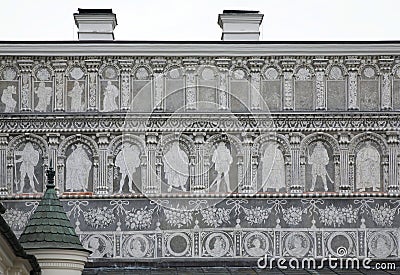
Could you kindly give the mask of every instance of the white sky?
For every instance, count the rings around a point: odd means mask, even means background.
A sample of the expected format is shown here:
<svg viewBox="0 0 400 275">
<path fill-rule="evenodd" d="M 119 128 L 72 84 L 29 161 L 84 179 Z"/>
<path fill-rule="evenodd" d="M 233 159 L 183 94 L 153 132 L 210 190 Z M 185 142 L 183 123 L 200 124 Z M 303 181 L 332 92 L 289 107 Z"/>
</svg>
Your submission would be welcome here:
<svg viewBox="0 0 400 275">
<path fill-rule="evenodd" d="M 0 40 L 77 40 L 76 28 L 73 18 L 73 14 L 79 8 L 112 8 L 117 17 L 118 25 L 114 31 L 116 40 L 220 40 L 221 30 L 217 23 L 218 14 L 225 9 L 241 9 L 258 10 L 265 15 L 263 21 L 260 40 L 400 40 L 400 0 L 163 0 L 32 0 L 0 0 Z"/>
</svg>

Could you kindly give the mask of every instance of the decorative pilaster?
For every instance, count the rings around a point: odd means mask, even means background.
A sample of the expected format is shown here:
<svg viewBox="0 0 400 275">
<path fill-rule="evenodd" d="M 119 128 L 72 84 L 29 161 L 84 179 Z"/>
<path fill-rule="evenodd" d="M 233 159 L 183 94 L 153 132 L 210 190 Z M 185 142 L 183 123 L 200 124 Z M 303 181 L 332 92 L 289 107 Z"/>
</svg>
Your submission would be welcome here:
<svg viewBox="0 0 400 275">
<path fill-rule="evenodd" d="M 251 109 L 254 110 L 260 110 L 261 108 L 261 92 L 260 94 L 261 88 L 261 67 L 262 67 L 264 63 L 262 59 L 250 59 L 248 62 L 250 68 L 251 82 Z"/>
<path fill-rule="evenodd" d="M 316 90 L 316 109 L 319 110 L 326 110 L 327 108 L 326 91 L 325 71 L 328 64 L 328 59 L 315 59 L 314 58 L 313 63 L 315 70 L 315 74 L 316 82 L 315 80 L 316 87 L 315 92 Z"/>
<path fill-rule="evenodd" d="M 101 63 L 101 60 L 94 59 L 92 60 L 86 60 L 85 62 L 87 67 L 88 73 L 88 93 L 87 97 L 88 107 L 88 111 L 95 111 L 99 110 L 99 99 L 100 92 L 98 86 L 98 70 Z"/>
<path fill-rule="evenodd" d="M 194 133 L 195 153 L 195 158 L 197 161 L 197 163 L 195 163 L 193 176 L 194 178 L 193 182 L 193 186 L 191 186 L 190 190 L 194 192 L 204 192 L 208 187 L 206 184 L 206 178 L 207 172 L 206 174 L 205 168 L 204 159 L 205 133 Z"/>
<path fill-rule="evenodd" d="M 216 59 L 216 66 L 217 64 L 219 70 L 218 89 L 218 108 L 221 110 L 225 110 L 229 109 L 230 104 L 229 101 L 230 98 L 229 93 L 229 67 L 231 63 L 231 59 L 219 58 L 221 59 Z"/>
<path fill-rule="evenodd" d="M 197 94 L 197 89 L 196 72 L 198 64 L 198 59 L 186 59 L 182 61 L 185 68 L 185 81 L 186 109 L 189 110 L 196 110 Z"/>
<path fill-rule="evenodd" d="M 302 179 L 303 179 L 301 171 L 301 166 L 305 166 L 305 160 L 300 158 L 300 149 L 301 135 L 298 133 L 292 133 L 290 136 L 291 151 L 292 167 L 292 180 L 290 188 L 290 192 L 293 193 L 300 193 L 303 191 L 304 187 L 304 183 Z"/>
<path fill-rule="evenodd" d="M 156 170 L 157 169 L 156 156 L 156 151 L 158 139 L 158 134 L 156 133 L 147 133 L 146 135 L 147 157 L 148 161 L 147 174 L 147 181 L 144 186 L 143 190 L 145 194 L 156 194 L 161 192 L 161 185 L 156 183 L 158 182 Z"/>
<path fill-rule="evenodd" d="M 361 60 L 355 59 L 346 59 L 345 62 L 347 66 L 348 72 L 348 109 L 351 110 L 358 110 L 359 108 L 358 95 L 358 72 L 360 61 Z"/>
<path fill-rule="evenodd" d="M 64 93 L 65 81 L 65 70 L 67 66 L 67 64 L 66 60 L 56 60 L 52 62 L 53 67 L 55 71 L 55 94 L 54 101 L 55 111 L 65 111 L 64 101 L 65 102 L 64 96 L 65 92 Z"/>
<path fill-rule="evenodd" d="M 283 69 L 283 77 L 284 75 L 283 84 L 283 88 L 284 106 L 284 110 L 292 110 L 294 109 L 294 105 L 293 103 L 294 99 L 293 86 L 293 70 L 296 63 L 296 59 L 283 59 L 281 62 Z"/>
<path fill-rule="evenodd" d="M 348 133 L 340 133 L 339 140 L 340 167 L 340 181 L 339 192 L 342 193 L 350 193 L 352 190 L 352 188 L 349 181 L 349 145 L 350 137 Z"/>
<path fill-rule="evenodd" d="M 381 76 L 380 74 L 381 82 L 381 109 L 384 110 L 391 110 L 392 108 L 392 89 L 391 72 L 391 68 L 393 63 L 393 59 L 383 58 L 379 59 L 379 63 L 381 71 Z"/>
<path fill-rule="evenodd" d="M 54 133 L 50 133 L 46 135 L 48 139 L 49 151 L 49 163 L 52 163 L 52 165 L 56 165 L 58 163 L 57 160 L 57 154 L 60 138 L 60 134 Z M 59 193 L 59 189 L 60 190 L 58 177 L 59 177 L 58 173 L 56 173 L 55 176 L 55 189 L 57 193 Z"/>
<path fill-rule="evenodd" d="M 119 64 L 121 68 L 121 110 L 129 110 L 130 108 L 130 97 L 131 73 L 132 61 L 130 60 L 119 60 Z"/>
<path fill-rule="evenodd" d="M 1 134 L 0 137 L 0 195 L 6 195 L 9 193 L 9 189 L 7 185 L 7 152 L 8 138 L 8 134 Z"/>
<path fill-rule="evenodd" d="M 242 178 L 239 178 L 239 183 L 241 183 L 242 184 L 238 186 L 238 191 L 241 193 L 253 193 L 257 191 L 257 186 L 253 186 L 252 184 L 251 177 L 251 151 L 253 143 L 253 137 L 248 133 L 244 133 L 242 134 L 243 138 L 243 161 L 242 170 L 243 168 Z"/>
<path fill-rule="evenodd" d="M 21 91 L 20 96 L 20 110 L 23 111 L 31 111 L 32 109 L 32 73 L 33 61 L 31 60 L 19 60 L 17 62 L 20 68 L 21 75 L 20 82 Z"/>
<path fill-rule="evenodd" d="M 398 169 L 397 165 L 398 159 L 398 146 L 399 144 L 398 133 L 393 131 L 389 131 L 391 132 L 387 132 L 387 141 L 389 149 L 389 153 L 388 174 L 388 186 L 384 186 L 383 188 L 387 188 L 387 192 L 392 193 L 398 193 L 400 190 L 398 180 Z M 385 189 L 382 190 L 385 191 Z"/>
<path fill-rule="evenodd" d="M 96 136 L 98 138 L 97 142 L 99 147 L 99 176 L 98 185 L 95 187 L 94 185 L 95 190 L 95 194 L 108 194 L 109 192 L 109 188 L 107 182 L 107 173 L 108 169 L 107 164 L 107 148 L 109 144 L 109 141 L 110 133 L 97 133 Z"/>
<path fill-rule="evenodd" d="M 151 63 L 153 67 L 154 74 L 153 75 L 153 86 L 152 84 L 153 90 L 153 106 L 154 110 L 162 111 L 164 108 L 164 103 L 163 105 L 165 92 L 164 70 L 166 64 L 166 60 L 164 59 L 153 59 L 152 58 Z"/>
</svg>

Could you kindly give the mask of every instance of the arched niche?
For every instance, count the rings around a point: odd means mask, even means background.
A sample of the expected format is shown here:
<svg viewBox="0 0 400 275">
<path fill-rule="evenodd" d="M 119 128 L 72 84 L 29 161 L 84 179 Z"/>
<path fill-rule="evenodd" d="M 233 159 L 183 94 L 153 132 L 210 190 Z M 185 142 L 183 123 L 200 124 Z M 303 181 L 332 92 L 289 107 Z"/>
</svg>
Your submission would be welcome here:
<svg viewBox="0 0 400 275">
<path fill-rule="evenodd" d="M 260 192 L 268 192 L 272 191 L 283 192 L 289 191 L 291 183 L 291 156 L 289 140 L 285 136 L 278 134 L 265 134 L 255 138 L 252 148 L 252 182 L 253 186 L 257 186 L 256 190 Z"/>
<path fill-rule="evenodd" d="M 20 73 L 18 67 L 12 64 L 5 64 L 0 66 L 0 113 L 13 113 L 18 112 L 21 108 L 20 109 L 21 96 L 20 92 L 19 77 Z"/>
<path fill-rule="evenodd" d="M 193 140 L 188 136 L 184 134 L 171 134 L 162 136 L 160 142 L 157 147 L 156 162 L 156 168 L 157 180 L 160 187 L 161 193 L 182 192 L 191 191 L 191 186 L 193 185 L 193 181 L 195 157 L 194 152 L 195 152 Z"/>
<path fill-rule="evenodd" d="M 389 164 L 388 147 L 386 141 L 378 134 L 370 132 L 367 132 L 356 135 L 351 141 L 349 147 L 349 154 L 350 168 L 349 175 L 350 179 L 349 182 L 353 184 L 353 190 L 357 192 L 386 191 L 387 189 L 389 175 L 388 174 L 388 162 Z"/>
<path fill-rule="evenodd" d="M 60 143 L 58 151 L 57 163 L 59 186 L 61 192 L 91 192 L 95 191 L 99 180 L 98 168 L 99 162 L 98 147 L 95 141 L 91 138 L 85 135 L 77 134 L 78 135 L 69 136 Z"/>
<path fill-rule="evenodd" d="M 87 72 L 86 67 L 81 64 L 75 64 L 73 63 L 68 66 L 66 70 L 65 77 L 66 78 L 65 85 L 65 89 L 66 93 L 65 98 L 65 105 L 66 103 L 65 110 L 71 112 L 83 112 L 87 110 L 88 106 L 87 85 Z"/>
<path fill-rule="evenodd" d="M 7 185 L 9 190 L 13 193 L 31 193 L 35 191 L 39 192 L 43 192 L 43 184 L 45 180 L 45 171 L 48 166 L 48 144 L 43 138 L 37 135 L 29 133 L 27 134 L 17 136 L 10 141 L 7 148 Z"/>
<path fill-rule="evenodd" d="M 213 193 L 217 192 L 217 183 L 219 182 L 218 177 L 222 177 L 220 183 L 220 188 L 219 192 L 229 192 L 228 187 L 234 192 L 239 192 L 245 176 L 245 169 L 250 169 L 250 163 L 244 163 L 244 151 L 240 139 L 233 135 L 229 134 L 215 134 L 206 140 L 205 153 L 204 157 L 205 161 L 205 171 L 209 171 L 206 178 L 207 182 L 207 192 Z M 222 170 L 228 171 L 227 174 L 229 181 L 229 186 L 227 186 L 225 179 L 224 180 L 225 173 L 221 173 Z M 223 165 L 216 165 L 216 162 L 222 162 L 219 158 L 220 156 L 224 156 L 222 160 Z M 218 149 L 219 144 L 223 144 L 226 148 L 221 147 Z M 219 150 L 224 153 L 222 154 L 218 151 Z M 232 162 L 229 164 L 229 159 Z"/>
<path fill-rule="evenodd" d="M 51 112 L 54 108 L 54 102 L 55 104 L 54 95 L 54 71 L 52 67 L 48 65 L 40 63 L 35 65 L 32 70 L 33 82 L 32 96 L 33 108 L 34 112 Z"/>
<path fill-rule="evenodd" d="M 338 141 L 330 135 L 325 133 L 315 133 L 305 137 L 300 144 L 301 155 L 300 156 L 300 160 L 301 182 L 303 182 L 304 188 L 305 191 L 318 192 L 336 192 L 339 190 L 340 182 L 340 158 Z"/>
<path fill-rule="evenodd" d="M 144 142 L 140 137 L 129 134 L 121 135 L 116 137 L 111 141 L 107 150 L 107 184 L 112 193 L 132 193 L 130 189 L 132 188 L 134 192 L 143 192 L 143 187 L 147 177 L 146 173 L 147 169 L 147 153 Z M 121 183 L 122 185 L 122 191 L 121 188 Z"/>
</svg>

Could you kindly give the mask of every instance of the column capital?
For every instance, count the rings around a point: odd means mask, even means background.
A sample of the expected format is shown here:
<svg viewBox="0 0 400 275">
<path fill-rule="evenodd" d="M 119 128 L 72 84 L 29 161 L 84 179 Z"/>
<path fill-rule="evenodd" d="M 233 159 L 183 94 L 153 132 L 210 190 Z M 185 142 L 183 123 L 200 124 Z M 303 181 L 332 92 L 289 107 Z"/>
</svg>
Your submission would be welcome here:
<svg viewBox="0 0 400 275">
<path fill-rule="evenodd" d="M 88 72 L 98 72 L 99 67 L 101 63 L 101 60 L 99 59 L 92 59 L 88 60 L 85 60 L 85 63 L 88 70 Z"/>
</svg>

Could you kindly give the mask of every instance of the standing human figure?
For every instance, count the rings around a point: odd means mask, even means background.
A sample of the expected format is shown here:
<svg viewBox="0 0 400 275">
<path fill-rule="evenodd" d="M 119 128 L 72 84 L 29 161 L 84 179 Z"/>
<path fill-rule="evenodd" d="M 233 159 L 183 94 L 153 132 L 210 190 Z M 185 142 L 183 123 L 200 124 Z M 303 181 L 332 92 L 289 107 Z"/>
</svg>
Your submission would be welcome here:
<svg viewBox="0 0 400 275">
<path fill-rule="evenodd" d="M 366 188 L 371 188 L 375 191 L 379 191 L 380 181 L 380 157 L 379 153 L 376 148 L 374 148 L 368 141 L 366 146 L 359 151 L 357 155 L 356 162 L 356 187 L 360 192 L 364 192 Z"/>
<path fill-rule="evenodd" d="M 40 82 L 38 87 L 36 88 L 35 93 L 36 94 L 38 98 L 38 102 L 35 108 L 35 111 L 44 112 L 48 109 L 47 108 L 51 101 L 52 88 L 51 87 L 47 87 L 45 86 L 45 82 Z"/>
<path fill-rule="evenodd" d="M 3 93 L 1 97 L 1 102 L 5 104 L 5 112 L 7 113 L 14 112 L 17 102 L 13 97 L 16 93 L 16 87 L 14 86 L 9 86 L 3 90 Z"/>
<path fill-rule="evenodd" d="M 119 93 L 119 89 L 109 81 L 107 83 L 106 89 L 105 87 L 103 106 L 103 111 L 107 112 L 114 111 L 118 109 L 118 105 L 116 102 L 116 98 L 118 97 Z"/>
<path fill-rule="evenodd" d="M 121 177 L 119 187 L 119 193 L 121 193 L 125 182 L 125 178 L 128 177 L 129 181 L 128 184 L 129 192 L 136 193 L 133 189 L 133 175 L 136 170 L 136 168 L 140 166 L 140 151 L 134 146 L 130 144 L 123 144 L 121 150 L 117 155 L 115 161 L 115 166 L 118 167 L 121 174 Z"/>
<path fill-rule="evenodd" d="M 230 182 L 229 181 L 229 175 L 230 165 L 232 164 L 233 160 L 233 159 L 229 150 L 226 146 L 224 142 L 220 142 L 217 147 L 213 154 L 212 158 L 212 162 L 216 163 L 215 164 L 215 169 L 217 173 L 216 179 L 215 179 L 213 183 L 215 182 L 217 186 L 216 192 L 220 192 L 220 185 L 223 177 L 226 187 L 227 192 L 231 192 Z"/>
<path fill-rule="evenodd" d="M 39 158 L 39 151 L 35 150 L 31 142 L 27 142 L 25 145 L 23 150 L 14 152 L 15 156 L 20 156 L 20 158 L 19 159 L 15 159 L 15 166 L 17 162 L 18 163 L 21 163 L 19 171 L 20 171 L 20 188 L 19 193 L 22 193 L 25 183 L 25 177 L 28 176 L 30 186 L 32 190 L 32 192 L 36 193 L 37 192 L 35 187 L 34 180 L 35 179 L 34 170 L 35 166 L 38 164 Z"/>
<path fill-rule="evenodd" d="M 171 192 L 173 187 L 180 187 L 182 191 L 187 191 L 185 186 L 189 177 L 189 159 L 185 151 L 179 147 L 179 142 L 175 141 L 167 152 L 164 156 L 164 171 L 168 186 L 168 192 Z"/>
<path fill-rule="evenodd" d="M 320 176 L 323 182 L 325 191 L 328 191 L 327 182 L 326 178 L 328 178 L 333 184 L 333 182 L 327 172 L 326 167 L 328 165 L 329 161 L 329 156 L 327 151 L 322 142 L 318 141 L 311 155 L 308 160 L 308 164 L 312 165 L 312 186 L 310 190 L 310 191 L 314 191 L 316 182 L 318 176 Z"/>
<path fill-rule="evenodd" d="M 82 100 L 83 89 L 80 85 L 78 81 L 75 81 L 72 90 L 69 91 L 68 95 L 71 99 L 71 111 L 75 112 L 79 112 L 83 111 L 83 107 Z"/>
<path fill-rule="evenodd" d="M 89 158 L 82 145 L 83 144 L 77 144 L 75 149 L 73 151 L 68 157 L 66 161 L 66 178 L 65 189 L 72 192 L 77 191 L 82 191 L 86 192 L 88 188 L 88 183 L 90 171 L 92 167 L 92 163 Z"/>
<path fill-rule="evenodd" d="M 284 158 L 282 152 L 279 148 L 277 144 L 273 143 L 268 145 L 261 159 L 262 165 L 262 177 L 263 191 L 266 192 L 268 188 L 273 188 L 277 193 L 281 188 L 285 188 L 285 169 Z"/>
</svg>

